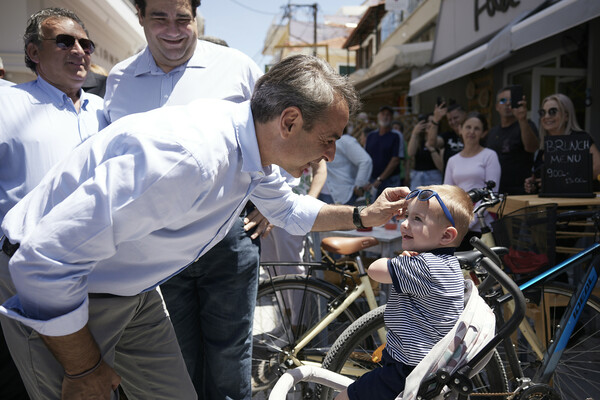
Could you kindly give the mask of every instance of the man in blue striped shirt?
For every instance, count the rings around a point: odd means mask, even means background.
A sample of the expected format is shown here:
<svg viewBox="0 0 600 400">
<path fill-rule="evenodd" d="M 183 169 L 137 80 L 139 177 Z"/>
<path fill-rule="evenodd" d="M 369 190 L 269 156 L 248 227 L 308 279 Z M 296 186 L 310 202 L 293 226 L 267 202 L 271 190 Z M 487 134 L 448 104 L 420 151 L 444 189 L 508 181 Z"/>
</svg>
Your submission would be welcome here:
<svg viewBox="0 0 600 400">
<path fill-rule="evenodd" d="M 473 216 L 473 205 L 467 193 L 458 187 L 449 185 L 433 185 L 414 190 L 407 196 L 404 208 L 405 219 L 401 225 L 403 254 L 392 259 L 384 258 L 376 260 L 368 269 L 369 276 L 378 282 L 392 284 L 392 289 L 385 313 L 385 322 L 388 329 L 386 348 L 383 352 L 383 366 L 364 375 L 335 399 L 393 399 L 404 390 L 406 377 L 427 354 L 455 325 L 464 307 L 464 279 L 457 259 L 454 255 L 454 250 L 466 233 Z"/>
</svg>

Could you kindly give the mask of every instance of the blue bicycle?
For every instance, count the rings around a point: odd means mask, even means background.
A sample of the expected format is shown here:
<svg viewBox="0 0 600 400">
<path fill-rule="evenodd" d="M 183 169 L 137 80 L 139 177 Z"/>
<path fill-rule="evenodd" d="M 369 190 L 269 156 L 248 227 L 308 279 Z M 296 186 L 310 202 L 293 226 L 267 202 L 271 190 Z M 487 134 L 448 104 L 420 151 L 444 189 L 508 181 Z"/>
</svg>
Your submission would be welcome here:
<svg viewBox="0 0 600 400">
<path fill-rule="evenodd" d="M 585 249 L 519 285 L 528 303 L 525 320 L 521 324 L 516 335 L 506 339 L 502 347 L 509 379 L 513 384 L 510 399 L 546 400 L 571 399 L 600 399 L 600 299 L 595 295 L 600 269 L 600 244 L 598 240 L 600 229 L 600 211 L 576 211 L 559 214 L 556 218 L 557 224 L 567 224 L 571 221 L 586 221 L 594 226 L 594 243 Z M 494 309 L 500 322 L 505 318 L 511 298 L 498 289 L 488 294 L 489 301 L 496 305 Z M 525 218 L 521 226 L 531 226 L 534 222 Z M 486 290 L 480 286 L 480 293 Z"/>
</svg>

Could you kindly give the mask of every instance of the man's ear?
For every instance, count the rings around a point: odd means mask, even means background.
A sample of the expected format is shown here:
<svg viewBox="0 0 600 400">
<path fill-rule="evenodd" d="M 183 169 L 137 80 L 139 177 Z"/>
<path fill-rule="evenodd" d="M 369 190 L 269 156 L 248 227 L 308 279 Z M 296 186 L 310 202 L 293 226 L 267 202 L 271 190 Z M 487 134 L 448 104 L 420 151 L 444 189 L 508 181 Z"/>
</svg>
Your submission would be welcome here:
<svg viewBox="0 0 600 400">
<path fill-rule="evenodd" d="M 139 7 L 139 6 L 135 5 L 137 11 L 138 19 L 140 25 L 143 26 L 143 20 L 144 16 L 143 16 L 141 11 Z"/>
<path fill-rule="evenodd" d="M 34 63 L 38 64 L 39 62 L 39 49 L 38 45 L 32 42 L 28 43 L 26 50 L 28 56 Z"/>
<path fill-rule="evenodd" d="M 301 128 L 303 123 L 302 116 L 300 109 L 297 107 L 292 106 L 287 108 L 283 110 L 280 116 L 280 122 L 279 126 L 280 130 L 280 134 L 283 138 L 287 138 L 294 134 L 297 130 Z"/>
<path fill-rule="evenodd" d="M 446 246 L 454 242 L 458 235 L 458 230 L 454 227 L 451 226 L 446 228 L 440 240 L 440 244 L 444 246 Z"/>
</svg>

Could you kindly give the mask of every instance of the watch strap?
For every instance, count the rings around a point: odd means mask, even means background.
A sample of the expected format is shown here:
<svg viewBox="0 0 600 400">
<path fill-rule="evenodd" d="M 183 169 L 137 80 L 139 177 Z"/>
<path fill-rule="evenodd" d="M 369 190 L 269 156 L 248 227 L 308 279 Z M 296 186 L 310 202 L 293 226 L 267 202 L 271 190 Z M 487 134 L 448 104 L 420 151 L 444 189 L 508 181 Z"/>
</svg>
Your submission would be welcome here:
<svg viewBox="0 0 600 400">
<path fill-rule="evenodd" d="M 360 213 L 366 206 L 356 206 L 358 207 L 354 207 L 353 214 L 353 222 L 356 228 L 359 229 L 363 229 L 367 228 L 363 225 L 361 218 Z"/>
</svg>

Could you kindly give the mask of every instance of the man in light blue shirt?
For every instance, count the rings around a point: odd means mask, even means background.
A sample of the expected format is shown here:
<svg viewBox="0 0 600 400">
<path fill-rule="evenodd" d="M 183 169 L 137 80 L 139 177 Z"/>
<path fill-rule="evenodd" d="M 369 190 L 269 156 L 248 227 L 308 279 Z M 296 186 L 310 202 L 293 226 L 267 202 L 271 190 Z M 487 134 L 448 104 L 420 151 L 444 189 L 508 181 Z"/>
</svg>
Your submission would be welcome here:
<svg viewBox="0 0 600 400">
<path fill-rule="evenodd" d="M 47 174 L 43 181 L 6 215 L 2 228 L 6 233 L 10 258 L 9 271 L 0 271 L 0 289 L 7 294 L 14 283 L 13 295 L 0 308 L 1 313 L 23 324 L 20 335 L 8 344 L 25 347 L 28 359 L 37 360 L 34 374 L 48 391 L 41 398 L 106 396 L 118 386 L 122 374 L 125 392 L 129 383 L 135 398 L 172 399 L 197 398 L 188 375 L 181 374 L 182 356 L 173 349 L 174 333 L 166 316 L 158 311 L 161 302 L 153 288 L 191 263 L 224 237 L 249 199 L 274 223 L 295 234 L 317 231 L 380 225 L 399 212 L 408 188 L 389 189 L 374 203 L 365 209 L 325 204 L 317 200 L 295 194 L 271 170 L 275 164 L 298 177 L 310 162 L 334 159 L 336 140 L 340 138 L 349 116 L 360 106 L 354 88 L 324 61 L 316 57 L 299 55 L 283 59 L 257 82 L 251 102 L 239 104 L 215 100 L 198 100 L 187 106 L 163 108 L 123 118 L 82 144 Z M 119 340 L 130 328 L 137 332 L 136 340 Z M 36 330 L 48 349 L 26 331 Z"/>
<path fill-rule="evenodd" d="M 255 231 L 244 231 L 245 208 L 226 237 L 208 253 L 180 274 L 160 286 L 190 375 L 200 397 L 214 400 L 243 399 L 251 396 L 251 362 L 252 326 L 258 283 L 259 239 L 250 237 Z M 200 98 L 224 99 L 238 103 L 249 100 L 256 81 L 262 73 L 258 67 L 249 57 L 237 50 L 198 39 L 196 16 L 197 0 L 136 0 L 136 5 L 140 22 L 149 45 L 142 52 L 116 65 L 109 74 L 105 99 L 105 112 L 111 124 L 126 115 L 172 105 L 183 105 Z M 235 294 L 238 301 L 223 301 Z"/>
<path fill-rule="evenodd" d="M 30 16 L 24 37 L 25 63 L 38 77 L 33 81 L 13 86 L 0 86 L 0 224 L 8 211 L 38 184 L 49 169 L 68 154 L 71 150 L 94 133 L 106 126 L 102 101 L 99 97 L 85 93 L 81 88 L 88 72 L 94 47 L 82 22 L 73 12 L 62 9 L 44 9 Z M 0 398 L 13 398 L 26 399 L 27 395 L 14 365 L 10 368 L 5 364 L 0 381 Z M 18 365 L 19 370 L 32 370 L 32 359 Z M 11 361 L 6 346 L 2 343 L 2 360 Z M 7 269 L 7 260 L 0 257 L 0 269 Z M 4 332 L 8 337 L 11 327 L 3 327 Z M 32 398 L 37 398 L 34 391 L 30 391 Z M 21 388 L 22 393 L 17 393 L 17 388 Z"/>
</svg>

